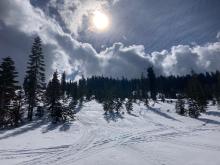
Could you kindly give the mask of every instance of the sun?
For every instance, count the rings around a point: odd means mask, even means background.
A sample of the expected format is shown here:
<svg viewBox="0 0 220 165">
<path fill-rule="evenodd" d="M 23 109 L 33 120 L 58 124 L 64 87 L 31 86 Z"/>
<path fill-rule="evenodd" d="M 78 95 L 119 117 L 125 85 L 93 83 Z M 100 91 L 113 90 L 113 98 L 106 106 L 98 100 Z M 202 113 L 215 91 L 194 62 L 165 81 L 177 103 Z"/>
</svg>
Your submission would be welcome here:
<svg viewBox="0 0 220 165">
<path fill-rule="evenodd" d="M 104 31 L 108 29 L 110 22 L 109 18 L 106 14 L 99 11 L 95 11 L 93 16 L 92 18 L 92 22 L 95 28 L 100 31 Z"/>
</svg>

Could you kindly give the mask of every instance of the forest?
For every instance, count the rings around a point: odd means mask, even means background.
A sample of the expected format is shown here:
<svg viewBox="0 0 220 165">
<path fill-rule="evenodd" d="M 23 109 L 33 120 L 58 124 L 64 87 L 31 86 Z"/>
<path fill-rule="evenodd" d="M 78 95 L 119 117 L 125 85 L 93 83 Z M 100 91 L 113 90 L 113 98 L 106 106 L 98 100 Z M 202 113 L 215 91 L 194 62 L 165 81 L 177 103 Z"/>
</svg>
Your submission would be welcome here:
<svg viewBox="0 0 220 165">
<path fill-rule="evenodd" d="M 53 123 L 64 122 L 75 119 L 75 115 L 80 107 L 82 107 L 84 103 L 93 99 L 102 104 L 104 111 L 104 116 L 108 119 L 114 120 L 114 118 L 123 117 L 121 110 L 124 105 L 127 113 L 131 114 L 133 110 L 133 103 L 142 102 L 149 108 L 149 100 L 156 102 L 159 100 L 163 102 L 168 101 L 175 102 L 176 106 L 176 112 L 180 115 L 194 118 L 198 118 L 200 114 L 206 112 L 208 103 L 217 104 L 220 108 L 220 72 L 195 73 L 192 69 L 191 74 L 178 76 L 170 75 L 171 76 L 156 75 L 153 67 L 148 67 L 139 79 L 128 79 L 124 77 L 115 78 L 99 76 L 85 77 L 81 74 L 82 78 L 79 81 L 69 80 L 64 72 L 62 73 L 54 72 L 50 81 L 46 83 L 45 68 L 45 56 L 42 46 L 42 42 L 40 37 L 36 37 L 32 45 L 31 50 L 27 64 L 25 77 L 22 83 L 17 81 L 19 74 L 16 70 L 14 61 L 11 57 L 1 58 L 0 71 L 0 128 L 16 127 L 38 118 L 47 118 Z"/>
</svg>

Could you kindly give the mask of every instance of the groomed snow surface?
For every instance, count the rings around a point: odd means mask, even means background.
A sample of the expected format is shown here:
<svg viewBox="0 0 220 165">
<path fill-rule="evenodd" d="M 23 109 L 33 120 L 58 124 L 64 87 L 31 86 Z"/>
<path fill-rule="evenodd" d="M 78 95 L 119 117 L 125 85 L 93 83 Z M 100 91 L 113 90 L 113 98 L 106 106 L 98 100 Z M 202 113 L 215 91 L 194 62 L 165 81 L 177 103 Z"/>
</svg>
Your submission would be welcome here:
<svg viewBox="0 0 220 165">
<path fill-rule="evenodd" d="M 12 130 L 0 131 L 0 165 L 11 165 L 15 164 L 22 165 L 117 165 L 220 165 L 220 113 L 215 106 L 210 105 L 207 113 L 202 115 L 198 120 L 180 116 L 175 113 L 174 103 L 165 103 L 159 102 L 147 109 L 143 104 L 134 104 L 134 110 L 131 115 L 124 113 L 122 119 L 118 117 L 117 121 L 111 121 L 107 122 L 104 116 L 104 112 L 101 105 L 94 101 L 89 101 L 83 106 L 76 115 L 76 120 L 68 124 L 60 125 L 52 125 L 48 122 L 38 120 L 18 128 Z"/>
</svg>

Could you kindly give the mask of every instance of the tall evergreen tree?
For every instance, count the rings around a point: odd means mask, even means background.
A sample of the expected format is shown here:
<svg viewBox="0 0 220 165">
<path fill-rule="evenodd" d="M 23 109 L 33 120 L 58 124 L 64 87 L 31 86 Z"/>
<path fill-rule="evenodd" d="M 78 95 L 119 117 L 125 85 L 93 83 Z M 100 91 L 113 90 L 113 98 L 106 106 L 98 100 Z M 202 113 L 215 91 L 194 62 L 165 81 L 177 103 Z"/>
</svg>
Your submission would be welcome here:
<svg viewBox="0 0 220 165">
<path fill-rule="evenodd" d="M 64 95 L 66 90 L 66 73 L 64 72 L 62 73 L 61 82 L 61 87 L 62 95 Z"/>
<path fill-rule="evenodd" d="M 115 109 L 117 114 L 119 114 L 121 109 L 122 109 L 123 105 L 123 100 L 119 98 L 115 99 Z"/>
<path fill-rule="evenodd" d="M 185 102 L 183 96 L 180 94 L 178 94 L 177 97 L 176 106 L 175 104 L 176 111 L 178 114 L 183 115 L 183 116 L 187 114 L 187 112 L 185 108 Z"/>
<path fill-rule="evenodd" d="M 62 110 L 60 102 L 59 103 L 62 94 L 61 87 L 61 85 L 58 79 L 58 75 L 57 71 L 55 72 L 54 72 L 52 80 L 48 83 L 47 89 L 46 92 L 47 99 L 50 106 L 49 108 L 51 116 L 52 119 L 55 123 L 60 121 L 62 117 Z"/>
<path fill-rule="evenodd" d="M 42 42 L 40 38 L 41 37 L 36 37 L 34 40 L 29 58 L 28 66 L 27 67 L 26 76 L 24 80 L 24 84 L 23 84 L 27 101 L 28 105 L 28 118 L 31 122 L 33 115 L 33 108 L 37 106 L 39 102 L 43 101 L 45 85 L 45 70 L 44 57 L 42 49 Z"/>
<path fill-rule="evenodd" d="M 218 108 L 220 111 L 220 74 L 219 70 L 216 74 L 216 78 L 217 76 L 216 80 L 217 79 L 215 87 L 215 95 L 217 103 Z"/>
<path fill-rule="evenodd" d="M 151 97 L 155 102 L 156 99 L 157 92 L 156 89 L 156 77 L 154 71 L 152 67 L 150 67 L 147 69 L 148 75 L 149 85 Z"/>
<path fill-rule="evenodd" d="M 128 114 L 131 114 L 131 111 L 133 111 L 133 103 L 132 98 L 128 98 L 127 102 L 125 104 L 126 109 Z"/>
<path fill-rule="evenodd" d="M 188 112 L 190 117 L 194 118 L 198 118 L 200 116 L 200 112 L 198 102 L 197 102 L 194 100 L 190 98 L 188 100 Z"/>
<path fill-rule="evenodd" d="M 200 112 L 205 112 L 206 110 L 207 102 L 205 94 L 200 82 L 199 81 L 196 74 L 194 73 L 192 73 L 192 78 L 189 80 L 187 89 L 187 93 L 189 100 L 188 99 L 189 106 L 189 115 L 196 118 L 199 116 Z M 194 114 L 192 115 L 190 115 L 190 114 Z M 191 112 L 192 111 L 194 112 Z"/>
<path fill-rule="evenodd" d="M 9 123 L 11 123 L 12 122 L 7 120 L 11 119 L 12 102 L 14 98 L 15 100 L 16 94 L 17 93 L 15 93 L 18 88 L 17 82 L 16 80 L 17 76 L 18 72 L 17 74 L 14 64 L 14 61 L 9 57 L 7 57 L 3 59 L 3 61 L 0 66 L 0 107 L 0 127 L 2 127 L 8 124 Z"/>
<path fill-rule="evenodd" d="M 86 96 L 86 80 L 82 74 L 82 77 L 79 81 L 78 86 L 78 90 L 77 94 L 78 92 L 78 98 L 80 99 L 80 103 L 81 105 L 84 100 L 84 96 Z"/>
<path fill-rule="evenodd" d="M 22 121 L 22 117 L 24 113 L 23 107 L 24 103 L 24 102 L 23 98 L 24 99 L 22 90 L 18 90 L 17 92 L 16 90 L 16 95 L 12 101 L 12 104 L 10 114 L 10 119 L 11 125 L 16 127 L 19 126 L 19 125 Z"/>
</svg>

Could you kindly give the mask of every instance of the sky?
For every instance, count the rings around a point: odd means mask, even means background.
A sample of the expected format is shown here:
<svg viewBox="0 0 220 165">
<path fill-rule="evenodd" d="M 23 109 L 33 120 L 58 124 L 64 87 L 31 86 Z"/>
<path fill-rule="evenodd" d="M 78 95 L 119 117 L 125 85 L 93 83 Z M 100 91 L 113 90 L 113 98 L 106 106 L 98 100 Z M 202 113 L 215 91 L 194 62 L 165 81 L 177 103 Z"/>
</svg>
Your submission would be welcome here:
<svg viewBox="0 0 220 165">
<path fill-rule="evenodd" d="M 153 66 L 157 75 L 183 75 L 189 73 L 193 70 L 196 72 L 213 72 L 220 69 L 220 1 L 218 0 L 118 0 L 0 0 L 0 59 L 7 56 L 11 56 L 15 61 L 17 70 L 19 71 L 20 79 L 24 76 L 27 62 L 33 40 L 38 34 L 41 38 L 43 43 L 43 48 L 46 61 L 47 78 L 51 77 L 53 71 L 58 70 L 59 72 L 66 71 L 69 79 L 79 79 L 83 74 L 86 78 L 95 75 L 100 75 L 118 78 L 123 76 L 129 78 L 136 78 L 140 77 L 142 72 L 145 73 L 148 67 Z M 91 19 L 95 11 L 100 11 L 108 17 L 110 23 L 109 28 L 104 31 L 100 31 L 93 28 L 91 24 Z"/>
</svg>

